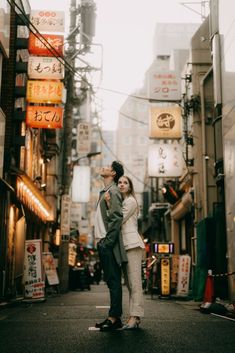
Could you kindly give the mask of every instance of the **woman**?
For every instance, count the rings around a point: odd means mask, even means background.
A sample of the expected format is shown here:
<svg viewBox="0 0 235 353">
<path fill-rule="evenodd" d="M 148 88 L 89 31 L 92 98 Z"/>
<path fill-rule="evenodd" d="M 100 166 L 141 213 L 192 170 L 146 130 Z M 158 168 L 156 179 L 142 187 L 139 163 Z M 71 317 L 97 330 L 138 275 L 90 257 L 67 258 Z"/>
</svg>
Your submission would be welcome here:
<svg viewBox="0 0 235 353">
<path fill-rule="evenodd" d="M 126 176 L 121 176 L 118 181 L 118 186 L 123 198 L 122 208 L 123 212 L 123 220 L 121 229 L 124 245 L 128 259 L 128 263 L 124 271 L 124 275 L 129 293 L 130 315 L 126 325 L 124 325 L 123 329 L 133 329 L 138 327 L 140 323 L 140 317 L 144 317 L 143 296 L 142 281 L 141 272 L 142 254 L 145 247 L 143 242 L 138 232 L 138 228 L 137 224 L 139 209 L 137 201 L 134 192 L 133 184 L 130 178 Z M 109 195 L 104 196 L 108 205 Z"/>
</svg>

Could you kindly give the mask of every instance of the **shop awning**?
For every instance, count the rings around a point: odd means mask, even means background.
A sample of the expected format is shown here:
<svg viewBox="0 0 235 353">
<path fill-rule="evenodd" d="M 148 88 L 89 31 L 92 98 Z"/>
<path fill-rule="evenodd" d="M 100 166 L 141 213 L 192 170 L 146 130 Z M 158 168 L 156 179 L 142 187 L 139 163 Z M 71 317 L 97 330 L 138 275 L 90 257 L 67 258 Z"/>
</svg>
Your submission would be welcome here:
<svg viewBox="0 0 235 353">
<path fill-rule="evenodd" d="M 189 213 L 191 210 L 192 205 L 193 201 L 192 196 L 190 192 L 186 192 L 182 197 L 173 208 L 170 214 L 172 219 L 177 220 L 179 220 L 183 218 L 185 214 Z"/>
<path fill-rule="evenodd" d="M 16 193 L 18 198 L 22 203 L 26 207 L 43 221 L 45 222 L 49 221 L 53 221 L 53 213 L 51 207 L 43 195 L 33 182 L 24 172 L 19 172 L 21 173 L 17 173 L 16 182 Z"/>
</svg>

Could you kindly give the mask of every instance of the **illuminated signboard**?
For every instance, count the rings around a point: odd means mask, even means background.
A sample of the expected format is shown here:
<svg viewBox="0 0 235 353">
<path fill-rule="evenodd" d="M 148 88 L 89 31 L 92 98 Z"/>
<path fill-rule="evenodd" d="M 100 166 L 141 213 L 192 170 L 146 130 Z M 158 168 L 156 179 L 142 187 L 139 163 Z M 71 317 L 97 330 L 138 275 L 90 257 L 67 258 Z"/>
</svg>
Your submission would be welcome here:
<svg viewBox="0 0 235 353">
<path fill-rule="evenodd" d="M 47 106 L 27 106 L 26 115 L 26 122 L 27 126 L 34 128 L 46 128 L 51 129 L 62 128 L 63 124 L 63 108 L 61 107 Z"/>
<path fill-rule="evenodd" d="M 150 138 L 168 139 L 181 138 L 182 136 L 182 123 L 181 108 L 178 106 L 173 106 L 169 107 L 150 107 Z"/>
<path fill-rule="evenodd" d="M 31 32 L 29 36 L 29 44 L 28 48 L 29 52 L 32 55 L 47 56 L 63 56 L 64 48 L 64 36 L 60 35 L 46 34 L 41 35 L 39 34 L 36 35 Z"/>
<path fill-rule="evenodd" d="M 51 79 L 60 80 L 64 78 L 64 67 L 63 63 L 56 58 L 52 57 L 44 57 L 30 56 L 28 62 L 28 75 L 30 79 Z"/>
<path fill-rule="evenodd" d="M 63 83 L 59 81 L 41 81 L 37 80 L 33 81 L 32 80 L 28 80 L 27 85 L 27 93 L 26 98 L 28 102 L 35 103 L 47 103 L 58 104 L 62 102 L 63 88 Z"/>
<path fill-rule="evenodd" d="M 167 144 L 160 143 L 156 144 L 149 145 L 148 156 L 148 175 L 152 177 L 178 177 L 182 175 L 185 164 L 183 157 L 183 152 L 182 147 L 179 143 Z"/>
<path fill-rule="evenodd" d="M 174 244 L 172 243 L 153 243 L 153 252 L 159 254 L 170 254 L 174 253 Z"/>
<path fill-rule="evenodd" d="M 34 27 L 36 27 L 38 31 L 51 32 L 64 32 L 65 28 L 65 16 L 64 12 L 60 11 L 56 11 L 48 10 L 45 11 L 41 10 L 32 10 L 30 16 L 30 21 Z"/>
</svg>

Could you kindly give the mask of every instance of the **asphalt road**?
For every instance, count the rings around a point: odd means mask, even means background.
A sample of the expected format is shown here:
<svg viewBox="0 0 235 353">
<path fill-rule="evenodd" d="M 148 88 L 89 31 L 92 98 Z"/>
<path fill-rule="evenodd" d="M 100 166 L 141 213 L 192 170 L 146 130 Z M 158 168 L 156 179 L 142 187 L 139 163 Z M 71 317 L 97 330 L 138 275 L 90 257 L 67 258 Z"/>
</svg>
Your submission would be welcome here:
<svg viewBox="0 0 235 353">
<path fill-rule="evenodd" d="M 132 331 L 117 331 L 110 333 L 91 330 L 96 322 L 105 319 L 109 302 L 107 289 L 105 284 L 91 286 L 91 291 L 74 291 L 66 294 L 49 297 L 44 303 L 30 304 L 23 303 L 15 307 L 7 308 L 0 311 L 0 353 L 117 353 L 121 352 L 128 353 L 181 353 L 196 353 L 200 352 L 207 353 L 235 353 L 235 321 L 229 320 L 208 314 L 202 314 L 199 310 L 199 303 L 160 299 L 155 296 L 152 300 L 150 295 L 145 295 L 145 316 L 142 320 L 140 328 Z M 123 322 L 128 317 L 128 301 L 126 289 L 124 289 L 124 311 Z"/>
</svg>

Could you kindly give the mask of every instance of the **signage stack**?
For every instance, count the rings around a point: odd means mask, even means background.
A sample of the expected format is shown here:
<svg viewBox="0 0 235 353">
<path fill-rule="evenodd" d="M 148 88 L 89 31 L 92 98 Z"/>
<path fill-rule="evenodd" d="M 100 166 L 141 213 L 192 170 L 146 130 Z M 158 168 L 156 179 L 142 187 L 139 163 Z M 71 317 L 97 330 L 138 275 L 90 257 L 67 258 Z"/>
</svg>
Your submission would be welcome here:
<svg viewBox="0 0 235 353">
<path fill-rule="evenodd" d="M 53 129 L 62 128 L 63 124 L 63 109 L 62 104 L 63 100 L 64 86 L 62 81 L 64 78 L 64 35 L 60 35 L 62 31 L 64 34 L 64 12 L 58 11 L 50 11 L 36 10 L 31 12 L 31 19 L 32 26 L 29 38 L 29 49 L 28 75 L 29 79 L 27 83 L 27 93 L 26 97 L 27 101 L 26 118 L 26 125 L 33 128 L 40 128 Z"/>
</svg>

